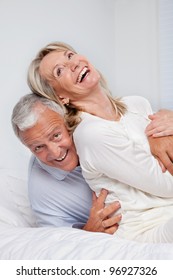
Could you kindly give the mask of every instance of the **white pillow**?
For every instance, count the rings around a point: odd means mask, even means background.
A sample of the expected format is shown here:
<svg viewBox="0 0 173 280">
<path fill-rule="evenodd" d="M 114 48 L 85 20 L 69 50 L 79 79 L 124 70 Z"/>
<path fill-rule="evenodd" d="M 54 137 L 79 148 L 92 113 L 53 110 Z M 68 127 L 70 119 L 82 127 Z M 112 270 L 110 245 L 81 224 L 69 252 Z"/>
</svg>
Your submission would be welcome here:
<svg viewBox="0 0 173 280">
<path fill-rule="evenodd" d="M 35 221 L 30 205 L 27 192 L 27 181 L 9 174 L 12 174 L 11 170 L 10 170 L 0 169 L 0 223 L 11 225 L 18 227 L 27 226 L 35 226 Z"/>
<path fill-rule="evenodd" d="M 9 143 L 4 141 L 3 143 L 5 143 L 5 148 L 4 145 L 2 150 L 1 148 L 0 155 L 0 160 L 1 158 L 0 165 L 0 174 L 4 173 L 16 176 L 18 178 L 27 179 L 28 173 L 28 167 L 29 161 L 31 154 L 30 150 L 26 148 L 23 144 L 21 144 L 19 140 L 15 137 L 16 143 L 14 140 L 14 143 Z"/>
</svg>

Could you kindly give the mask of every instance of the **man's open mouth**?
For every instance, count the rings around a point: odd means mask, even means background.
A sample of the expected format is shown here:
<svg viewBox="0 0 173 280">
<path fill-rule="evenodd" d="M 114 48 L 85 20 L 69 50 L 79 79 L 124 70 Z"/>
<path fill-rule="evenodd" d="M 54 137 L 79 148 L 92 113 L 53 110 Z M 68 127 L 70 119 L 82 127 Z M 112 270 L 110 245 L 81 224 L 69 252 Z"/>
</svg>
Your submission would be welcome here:
<svg viewBox="0 0 173 280">
<path fill-rule="evenodd" d="M 61 162 L 62 161 L 65 159 L 68 153 L 68 149 L 64 154 L 64 155 L 60 157 L 55 159 L 55 161 Z"/>
</svg>

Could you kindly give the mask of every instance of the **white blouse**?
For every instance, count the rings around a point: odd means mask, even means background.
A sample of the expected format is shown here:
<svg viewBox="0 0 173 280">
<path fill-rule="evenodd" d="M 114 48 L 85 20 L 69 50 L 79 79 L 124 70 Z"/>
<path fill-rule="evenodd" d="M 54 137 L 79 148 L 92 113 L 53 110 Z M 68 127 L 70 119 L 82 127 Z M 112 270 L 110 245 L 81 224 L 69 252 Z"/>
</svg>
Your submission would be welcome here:
<svg viewBox="0 0 173 280">
<path fill-rule="evenodd" d="M 121 202 L 121 212 L 123 215 L 121 225 L 116 233 L 116 236 L 143 241 L 142 237 L 143 233 L 150 232 L 173 217 L 173 176 L 168 172 L 163 173 L 156 159 L 152 156 L 147 138 L 144 131 L 149 122 L 148 115 L 152 113 L 151 107 L 149 103 L 145 98 L 137 96 L 132 96 L 121 99 L 127 106 L 127 112 L 121 117 L 120 121 L 110 121 L 85 113 L 81 113 L 82 120 L 74 132 L 74 140 L 80 160 L 80 164 L 82 168 L 83 175 L 90 187 L 98 194 L 102 188 L 108 189 L 109 193 L 107 198 L 106 203 L 110 203 L 117 200 Z M 152 241 L 152 233 L 148 240 Z"/>
</svg>

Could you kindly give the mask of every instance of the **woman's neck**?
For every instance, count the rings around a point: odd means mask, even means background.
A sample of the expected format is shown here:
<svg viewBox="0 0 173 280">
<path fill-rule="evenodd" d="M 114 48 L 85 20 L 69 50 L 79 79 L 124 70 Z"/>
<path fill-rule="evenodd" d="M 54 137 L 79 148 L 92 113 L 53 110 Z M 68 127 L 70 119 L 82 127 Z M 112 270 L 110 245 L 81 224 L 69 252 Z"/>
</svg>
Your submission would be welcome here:
<svg viewBox="0 0 173 280">
<path fill-rule="evenodd" d="M 72 103 L 83 111 L 99 117 L 107 120 L 111 120 L 115 121 L 119 120 L 119 116 L 116 111 L 108 97 L 105 93 L 106 92 L 101 91 L 101 92 L 96 93 L 86 97 L 79 101 Z"/>
</svg>

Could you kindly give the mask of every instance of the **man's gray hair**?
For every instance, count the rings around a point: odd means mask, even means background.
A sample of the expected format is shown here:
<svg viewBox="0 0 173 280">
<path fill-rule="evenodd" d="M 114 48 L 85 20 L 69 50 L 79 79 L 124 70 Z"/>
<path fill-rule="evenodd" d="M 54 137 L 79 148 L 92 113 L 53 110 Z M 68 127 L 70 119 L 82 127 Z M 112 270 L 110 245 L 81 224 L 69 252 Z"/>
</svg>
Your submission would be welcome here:
<svg viewBox="0 0 173 280">
<path fill-rule="evenodd" d="M 20 138 L 19 133 L 20 131 L 24 131 L 34 126 L 36 123 L 38 119 L 40 114 L 39 110 L 37 110 L 37 104 L 41 104 L 46 107 L 56 112 L 62 116 L 64 116 L 65 112 L 63 106 L 49 99 L 42 97 L 39 96 L 33 93 L 29 94 L 27 94 L 21 98 L 15 106 L 12 113 L 11 120 L 12 125 L 14 132 L 18 138 Z"/>
</svg>

